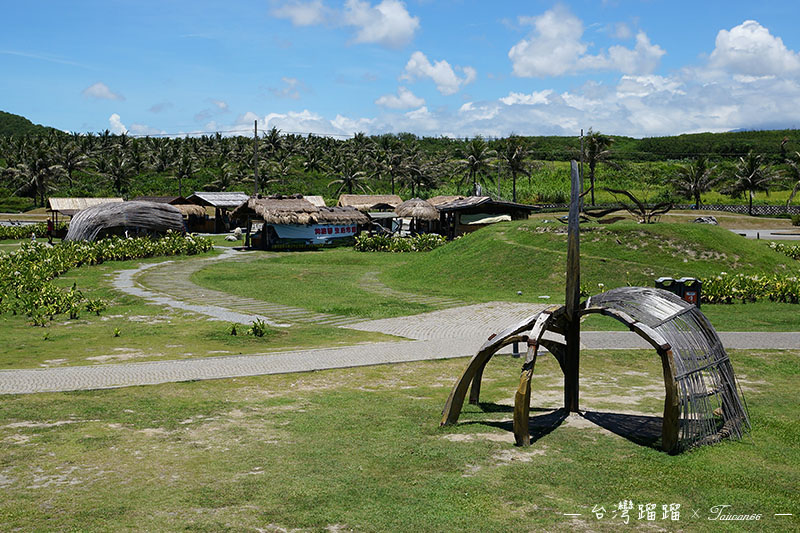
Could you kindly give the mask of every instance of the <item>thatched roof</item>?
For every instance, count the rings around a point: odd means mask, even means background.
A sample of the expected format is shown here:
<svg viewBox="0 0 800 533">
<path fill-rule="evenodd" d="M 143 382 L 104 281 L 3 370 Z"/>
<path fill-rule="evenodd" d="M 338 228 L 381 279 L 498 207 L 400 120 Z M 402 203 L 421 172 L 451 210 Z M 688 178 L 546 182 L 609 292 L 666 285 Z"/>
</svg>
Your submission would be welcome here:
<svg viewBox="0 0 800 533">
<path fill-rule="evenodd" d="M 170 204 L 181 212 L 185 216 L 191 216 L 191 215 L 203 217 L 206 215 L 206 211 L 205 207 L 199 205 L 186 203 L 179 203 L 175 204 Z"/>
<path fill-rule="evenodd" d="M 183 218 L 179 210 L 170 204 L 149 202 L 129 201 L 131 202 L 116 202 L 101 204 L 87 208 L 79 212 L 72 220 L 65 240 L 82 240 L 93 241 L 101 235 L 103 231 L 115 228 L 142 228 L 153 232 L 183 231 Z"/>
<path fill-rule="evenodd" d="M 506 209 L 522 211 L 535 211 L 539 208 L 530 205 L 504 201 L 494 200 L 488 196 L 469 196 L 454 200 L 450 202 L 437 205 L 436 208 L 440 211 L 448 212 L 451 211 L 456 211 L 483 206 L 501 207 Z"/>
<path fill-rule="evenodd" d="M 48 198 L 48 211 L 56 211 L 62 214 L 70 216 L 74 215 L 84 209 L 97 205 L 113 202 L 123 202 L 123 198 L 90 198 L 86 197 L 64 198 Z"/>
<path fill-rule="evenodd" d="M 235 208 L 248 201 L 249 196 L 242 192 L 207 192 L 202 191 L 195 192 L 187 199 L 190 201 L 199 205 L 220 208 L 230 209 Z"/>
<path fill-rule="evenodd" d="M 366 223 L 370 220 L 367 216 L 353 208 L 347 207 L 318 207 L 300 196 L 286 197 L 280 195 L 267 198 L 250 198 L 247 203 L 233 211 L 232 217 L 254 214 L 260 217 L 268 224 L 278 225 L 295 224 L 301 225 L 318 224 L 343 224 Z"/>
<path fill-rule="evenodd" d="M 370 219 L 367 215 L 352 207 L 320 207 L 318 218 L 320 224 L 364 224 L 369 223 Z"/>
<path fill-rule="evenodd" d="M 441 196 L 436 196 L 428 199 L 427 202 L 436 207 L 440 205 L 452 202 L 456 200 L 464 199 L 464 196 L 456 195 L 457 196 L 439 195 Z"/>
<path fill-rule="evenodd" d="M 421 220 L 437 220 L 439 217 L 439 213 L 435 207 L 428 202 L 419 198 L 415 198 L 406 201 L 396 208 L 395 211 L 399 216 L 406 218 L 413 218 Z"/>
<path fill-rule="evenodd" d="M 353 207 L 361 211 L 369 211 L 379 206 L 394 209 L 402 203 L 402 199 L 396 195 L 364 195 L 344 194 L 339 197 L 338 206 L 344 207 L 347 206 Z"/>
<path fill-rule="evenodd" d="M 318 207 L 325 207 L 326 205 L 323 197 L 321 196 L 302 196 L 302 198 L 308 201 L 314 205 Z"/>
</svg>

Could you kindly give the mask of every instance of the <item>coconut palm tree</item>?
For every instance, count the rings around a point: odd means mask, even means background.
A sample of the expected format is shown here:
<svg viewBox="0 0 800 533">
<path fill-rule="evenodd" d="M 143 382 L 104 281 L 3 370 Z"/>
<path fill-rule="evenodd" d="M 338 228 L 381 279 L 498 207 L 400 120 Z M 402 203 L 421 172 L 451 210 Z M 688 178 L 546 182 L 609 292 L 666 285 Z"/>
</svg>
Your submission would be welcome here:
<svg viewBox="0 0 800 533">
<path fill-rule="evenodd" d="M 470 141 L 459 151 L 457 163 L 465 173 L 466 182 L 471 184 L 473 194 L 477 194 L 479 181 L 485 183 L 489 169 L 496 155 L 495 151 L 490 149 L 488 145 L 481 136 L 477 136 Z"/>
<path fill-rule="evenodd" d="M 173 168 L 174 170 L 174 177 L 178 180 L 179 196 L 183 196 L 182 191 L 182 184 L 184 180 L 191 179 L 196 171 L 196 157 L 185 144 L 180 157 L 176 162 Z"/>
<path fill-rule="evenodd" d="M 771 183 L 779 178 L 779 173 L 770 166 L 763 164 L 763 155 L 755 153 L 751 150 L 746 156 L 740 157 L 735 167 L 733 176 L 736 181 L 724 191 L 731 194 L 739 194 L 743 192 L 747 192 L 749 197 L 748 214 L 752 216 L 752 203 L 756 191 L 768 191 Z"/>
<path fill-rule="evenodd" d="M 695 203 L 695 209 L 699 209 L 701 202 L 701 193 L 707 192 L 725 176 L 721 175 L 714 176 L 716 167 L 708 167 L 707 160 L 703 157 L 698 157 L 689 163 L 681 166 L 676 175 L 669 179 L 678 194 L 694 199 Z"/>
<path fill-rule="evenodd" d="M 41 206 L 45 206 L 45 197 L 54 187 L 58 179 L 64 172 L 62 166 L 52 163 L 49 152 L 42 143 L 37 143 L 24 162 L 21 162 L 7 169 L 18 186 L 14 193 L 32 197 L 35 203 L 39 200 Z"/>
<path fill-rule="evenodd" d="M 114 192 L 121 195 L 128 188 L 128 183 L 134 172 L 128 155 L 120 149 L 116 148 L 108 159 L 105 174 L 111 181 Z"/>
<path fill-rule="evenodd" d="M 339 184 L 336 195 L 340 195 L 343 190 L 347 190 L 347 194 L 353 194 L 354 190 L 359 189 L 366 194 L 368 187 L 363 183 L 367 178 L 367 173 L 361 170 L 357 170 L 353 159 L 346 154 L 338 154 L 332 166 L 335 170 L 335 175 L 339 177 L 328 183 L 328 187 Z"/>
<path fill-rule="evenodd" d="M 528 154 L 528 150 L 523 146 L 519 137 L 511 134 L 504 144 L 499 156 L 506 170 L 511 174 L 512 180 L 512 201 L 517 202 L 516 184 L 518 175 L 526 175 L 530 177 L 530 172 L 527 167 L 525 160 Z"/>
<path fill-rule="evenodd" d="M 587 162 L 589 166 L 590 189 L 591 195 L 591 206 L 595 205 L 595 170 L 599 162 L 606 161 L 610 153 L 610 148 L 613 143 L 613 138 L 607 135 L 602 134 L 599 132 L 593 132 L 591 127 L 584 138 L 583 147 L 583 160 Z"/>
<path fill-rule="evenodd" d="M 797 193 L 800 189 L 800 152 L 796 152 L 793 158 L 786 161 L 789 168 L 787 176 L 790 180 L 795 182 L 794 187 L 787 201 L 787 206 L 789 205 Z"/>
</svg>

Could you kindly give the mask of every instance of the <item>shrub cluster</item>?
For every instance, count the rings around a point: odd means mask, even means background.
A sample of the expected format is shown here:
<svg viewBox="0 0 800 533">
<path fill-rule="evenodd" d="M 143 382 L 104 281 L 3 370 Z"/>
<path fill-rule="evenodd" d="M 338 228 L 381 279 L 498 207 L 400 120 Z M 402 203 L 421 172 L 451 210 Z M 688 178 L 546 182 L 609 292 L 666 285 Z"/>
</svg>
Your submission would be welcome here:
<svg viewBox="0 0 800 533">
<path fill-rule="evenodd" d="M 792 214 L 791 217 L 791 222 L 793 226 L 800 226 L 800 214 Z"/>
<path fill-rule="evenodd" d="M 735 301 L 752 302 L 759 300 L 766 300 L 789 303 L 798 303 L 800 299 L 800 277 L 783 274 L 752 275 L 738 274 L 729 274 L 722 271 L 719 275 L 707 278 L 702 278 L 702 301 L 709 303 L 731 303 Z"/>
<path fill-rule="evenodd" d="M 47 235 L 47 226 L 46 222 L 40 222 L 40 223 L 24 225 L 10 226 L 0 226 L 0 240 L 17 239 L 17 240 L 30 238 L 32 233 L 38 238 L 45 238 Z M 66 223 L 60 222 L 55 227 L 55 232 L 66 230 L 68 226 Z"/>
<path fill-rule="evenodd" d="M 166 255 L 192 255 L 210 250 L 214 245 L 209 239 L 198 237 L 184 237 L 176 233 L 169 233 L 161 239 L 143 238 L 122 239 L 115 237 L 94 242 L 65 242 L 55 246 L 34 242 L 23 243 L 18 251 L 7 254 L 0 254 L 0 314 L 7 312 L 29 316 L 36 325 L 44 325 L 57 314 L 69 313 L 71 318 L 77 318 L 82 309 L 99 314 L 106 306 L 105 302 L 86 298 L 75 286 L 68 290 L 60 289 L 51 281 L 74 267 L 98 264 L 108 261 L 134 259 Z"/>
<path fill-rule="evenodd" d="M 769 243 L 770 248 L 791 258 L 796 260 L 800 260 L 800 245 L 788 245 L 783 243 L 773 242 L 775 241 Z"/>
<path fill-rule="evenodd" d="M 429 251 L 445 244 L 446 242 L 445 238 L 437 234 L 421 234 L 417 236 L 408 238 L 398 237 L 393 237 L 375 234 L 377 235 L 360 235 L 356 237 L 355 246 L 355 251 L 370 252 L 420 252 Z"/>
</svg>

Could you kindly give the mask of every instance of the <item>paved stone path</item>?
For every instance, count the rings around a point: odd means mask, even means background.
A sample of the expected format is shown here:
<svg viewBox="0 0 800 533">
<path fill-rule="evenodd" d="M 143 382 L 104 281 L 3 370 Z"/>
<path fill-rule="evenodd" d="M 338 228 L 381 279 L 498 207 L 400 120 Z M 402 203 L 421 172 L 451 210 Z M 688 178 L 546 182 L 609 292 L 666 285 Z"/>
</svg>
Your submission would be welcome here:
<svg viewBox="0 0 800 533">
<path fill-rule="evenodd" d="M 0 394 L 12 394 L 97 389 L 196 380 L 251 376 L 469 356 L 476 351 L 489 335 L 541 310 L 546 305 L 502 302 L 493 302 L 441 310 L 413 316 L 358 322 L 346 321 L 342 327 L 387 333 L 412 340 L 366 344 L 336 348 L 291 351 L 258 355 L 236 356 L 40 369 L 0 371 Z M 251 323 L 254 315 L 236 311 L 234 306 L 246 305 L 249 313 L 259 303 L 258 309 L 270 313 L 262 318 L 278 325 L 285 325 L 277 314 L 284 306 L 274 307 L 256 300 L 244 299 L 199 287 L 188 281 L 189 275 L 211 261 L 249 257 L 229 251 L 213 258 L 151 264 L 119 273 L 114 282 L 116 288 L 155 303 L 197 312 L 219 320 L 244 323 Z M 800 349 L 800 333 L 791 332 L 781 333 L 724 332 L 719 335 L 727 349 Z M 582 332 L 581 344 L 584 349 L 622 349 L 651 348 L 646 342 L 632 332 Z M 136 283 L 136 274 L 146 270 L 158 275 L 147 277 L 147 282 L 157 286 L 159 294 Z M 311 316 L 334 316 L 330 315 L 296 313 L 286 320 L 298 322 Z M 211 298 L 212 305 L 191 303 L 176 298 L 183 295 L 194 301 Z M 502 351 L 509 354 L 511 346 Z"/>
</svg>

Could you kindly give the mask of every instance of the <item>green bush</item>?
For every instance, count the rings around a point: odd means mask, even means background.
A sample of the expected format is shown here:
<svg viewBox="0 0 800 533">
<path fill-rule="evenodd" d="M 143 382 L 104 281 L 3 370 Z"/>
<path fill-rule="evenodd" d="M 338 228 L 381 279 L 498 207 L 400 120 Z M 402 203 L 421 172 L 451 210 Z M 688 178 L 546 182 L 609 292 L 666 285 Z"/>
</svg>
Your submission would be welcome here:
<svg viewBox="0 0 800 533">
<path fill-rule="evenodd" d="M 795 214 L 791 215 L 791 222 L 793 226 L 800 226 L 800 214 Z"/>
<path fill-rule="evenodd" d="M 782 274 L 750 275 L 721 272 L 718 276 L 702 278 L 702 301 L 709 303 L 731 303 L 735 301 L 748 302 L 754 302 L 758 300 L 768 300 L 777 302 L 796 303 L 800 300 L 800 281 L 799 277 Z"/>
<path fill-rule="evenodd" d="M 356 236 L 355 250 L 365 252 L 392 252 L 396 253 L 405 252 L 420 252 L 429 251 L 445 244 L 446 242 L 445 238 L 437 234 L 423 234 L 413 237 L 404 238 L 402 237 L 391 237 L 384 235 L 365 235 Z"/>
<path fill-rule="evenodd" d="M 82 305 L 88 312 L 100 313 L 108 306 L 103 300 L 86 298 L 74 285 L 69 291 L 58 288 L 51 280 L 71 269 L 84 265 L 92 265 L 114 260 L 125 260 L 168 255 L 192 255 L 210 250 L 213 246 L 212 240 L 200 237 L 184 237 L 176 233 L 169 233 L 161 239 L 143 238 L 123 239 L 116 237 L 95 242 L 65 242 L 52 246 L 37 242 L 24 242 L 17 251 L 7 254 L 0 254 L 0 313 L 9 313 L 29 316 L 35 325 L 44 325 L 56 315 L 66 313 L 76 318 Z"/>
<path fill-rule="evenodd" d="M 796 260 L 800 260 L 800 245 L 787 245 L 783 243 L 774 242 L 774 241 L 769 243 L 770 248 L 791 258 Z"/>
<path fill-rule="evenodd" d="M 39 223 L 14 226 L 0 226 L 0 240 L 17 239 L 15 240 L 25 239 L 29 239 L 32 233 L 38 238 L 45 238 L 47 235 L 47 225 L 44 221 Z M 55 227 L 55 231 L 66 231 L 68 225 L 60 222 Z"/>
</svg>

